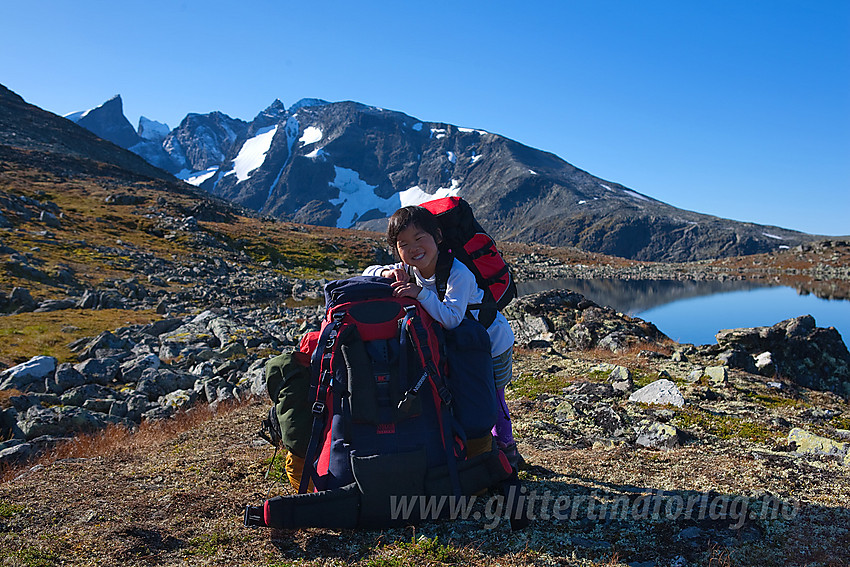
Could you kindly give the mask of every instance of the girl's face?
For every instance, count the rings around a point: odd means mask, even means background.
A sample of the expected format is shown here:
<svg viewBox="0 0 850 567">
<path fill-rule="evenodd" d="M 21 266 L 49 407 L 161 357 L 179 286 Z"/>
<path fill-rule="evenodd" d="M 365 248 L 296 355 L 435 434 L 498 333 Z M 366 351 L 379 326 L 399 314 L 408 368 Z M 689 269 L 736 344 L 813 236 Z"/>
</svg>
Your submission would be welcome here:
<svg viewBox="0 0 850 567">
<path fill-rule="evenodd" d="M 412 224 L 398 233 L 396 245 L 400 259 L 406 264 L 416 267 L 423 278 L 430 278 L 435 274 L 438 255 L 438 243 L 432 235 L 414 224 Z"/>
</svg>

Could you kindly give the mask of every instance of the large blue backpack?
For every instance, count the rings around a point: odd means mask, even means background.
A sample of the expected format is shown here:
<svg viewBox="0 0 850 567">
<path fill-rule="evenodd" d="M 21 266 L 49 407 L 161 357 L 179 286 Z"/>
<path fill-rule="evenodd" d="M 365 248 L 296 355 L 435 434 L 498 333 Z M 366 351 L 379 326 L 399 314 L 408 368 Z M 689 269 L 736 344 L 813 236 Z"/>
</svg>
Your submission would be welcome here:
<svg viewBox="0 0 850 567">
<path fill-rule="evenodd" d="M 331 282 L 325 288 L 326 314 L 320 331 L 301 343 L 311 354 L 308 402 L 299 406 L 311 408 L 312 421 L 299 494 L 268 499 L 262 506 L 247 506 L 245 524 L 283 528 L 312 527 L 349 528 L 365 526 L 380 527 L 437 518 L 423 518 L 419 507 L 410 507 L 401 518 L 397 512 L 399 499 L 469 496 L 503 481 L 513 473 L 503 453 L 493 443 L 489 451 L 467 459 L 465 440 L 488 435 L 496 419 L 497 403 L 492 374 L 489 337 L 483 326 L 468 318 L 457 328 L 446 332 L 413 298 L 393 297 L 389 279 L 363 276 Z M 283 411 L 270 412 L 270 419 L 293 412 Z M 316 490 L 307 493 L 310 481 Z"/>
</svg>

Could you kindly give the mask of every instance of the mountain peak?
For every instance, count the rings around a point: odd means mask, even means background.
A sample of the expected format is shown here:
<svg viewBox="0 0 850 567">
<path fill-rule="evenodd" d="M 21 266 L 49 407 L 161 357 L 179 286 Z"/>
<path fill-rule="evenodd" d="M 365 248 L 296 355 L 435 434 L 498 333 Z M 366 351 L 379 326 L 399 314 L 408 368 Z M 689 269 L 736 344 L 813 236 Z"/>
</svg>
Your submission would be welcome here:
<svg viewBox="0 0 850 567">
<path fill-rule="evenodd" d="M 87 111 L 68 114 L 65 117 L 93 132 L 100 137 L 127 149 L 140 141 L 140 137 L 124 115 L 123 110 L 123 102 L 120 94 L 116 94 L 101 105 Z"/>
<path fill-rule="evenodd" d="M 289 111 L 294 112 L 299 109 L 304 107 L 317 106 L 322 106 L 331 104 L 331 103 L 322 99 L 314 98 L 302 98 L 290 107 Z"/>
</svg>

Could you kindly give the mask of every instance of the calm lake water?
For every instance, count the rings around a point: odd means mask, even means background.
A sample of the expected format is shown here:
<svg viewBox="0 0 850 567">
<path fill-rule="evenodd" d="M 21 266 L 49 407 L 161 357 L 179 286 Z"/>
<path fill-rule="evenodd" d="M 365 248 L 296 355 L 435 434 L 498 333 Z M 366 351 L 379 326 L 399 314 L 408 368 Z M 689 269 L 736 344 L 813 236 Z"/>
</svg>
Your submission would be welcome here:
<svg viewBox="0 0 850 567">
<path fill-rule="evenodd" d="M 769 326 L 786 319 L 807 314 L 813 315 L 818 327 L 836 327 L 847 345 L 850 335 L 850 301 L 820 299 L 813 295 L 800 295 L 792 287 L 765 287 L 746 282 L 703 282 L 655 280 L 579 279 L 559 279 L 526 282 L 518 286 L 519 294 L 523 295 L 548 289 L 565 288 L 577 291 L 600 305 L 607 305 L 619 311 L 651 322 L 672 339 L 685 343 L 702 344 L 715 344 L 715 333 L 722 329 L 763 326 Z"/>
</svg>

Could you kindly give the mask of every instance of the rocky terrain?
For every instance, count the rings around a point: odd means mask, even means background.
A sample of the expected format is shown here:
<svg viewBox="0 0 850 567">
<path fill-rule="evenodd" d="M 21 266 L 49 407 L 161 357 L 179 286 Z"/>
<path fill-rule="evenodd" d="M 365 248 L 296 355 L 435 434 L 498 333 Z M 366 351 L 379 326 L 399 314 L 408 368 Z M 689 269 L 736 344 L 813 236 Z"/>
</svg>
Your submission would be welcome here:
<svg viewBox="0 0 850 567">
<path fill-rule="evenodd" d="M 713 345 L 676 344 L 651 323 L 624 315 L 568 289 L 547 290 L 518 299 L 505 310 L 517 335 L 513 384 L 508 393 L 517 439 L 528 466 L 521 473 L 534 516 L 528 529 L 511 532 L 495 494 L 484 495 L 458 519 L 380 531 L 250 530 L 241 525 L 244 506 L 290 490 L 281 480 L 281 457 L 256 433 L 267 410 L 262 371 L 264 361 L 293 345 L 320 321 L 322 284 L 389 259 L 380 234 L 304 225 L 262 217 L 156 173 L 119 148 L 85 133 L 80 146 L 45 113 L 20 144 L 4 129 L 0 149 L 0 558 L 3 565 L 410 565 L 845 565 L 850 563 L 850 406 L 850 356 L 839 334 L 804 315 L 763 328 L 719 330 Z M 847 296 L 848 244 L 836 238 L 768 254 L 677 264 L 650 263 L 543 245 L 503 245 L 521 280 L 569 277 L 767 281 L 837 298 Z M 91 148 L 96 157 L 81 156 L 79 147 Z"/>
</svg>

